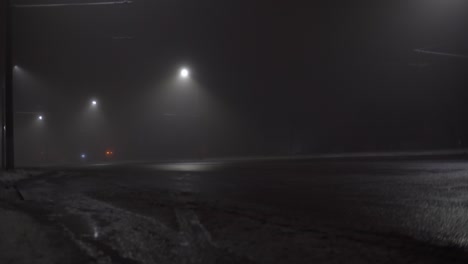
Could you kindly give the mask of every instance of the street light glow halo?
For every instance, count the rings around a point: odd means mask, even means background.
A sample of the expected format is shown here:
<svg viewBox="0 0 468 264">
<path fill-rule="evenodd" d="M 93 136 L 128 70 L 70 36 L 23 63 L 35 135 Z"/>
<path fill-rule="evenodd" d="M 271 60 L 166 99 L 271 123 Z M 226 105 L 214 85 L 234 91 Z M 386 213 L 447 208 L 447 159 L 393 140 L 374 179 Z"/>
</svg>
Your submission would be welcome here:
<svg viewBox="0 0 468 264">
<path fill-rule="evenodd" d="M 189 77 L 190 73 L 188 69 L 186 68 L 182 68 L 180 71 L 180 77 L 185 79 Z"/>
</svg>

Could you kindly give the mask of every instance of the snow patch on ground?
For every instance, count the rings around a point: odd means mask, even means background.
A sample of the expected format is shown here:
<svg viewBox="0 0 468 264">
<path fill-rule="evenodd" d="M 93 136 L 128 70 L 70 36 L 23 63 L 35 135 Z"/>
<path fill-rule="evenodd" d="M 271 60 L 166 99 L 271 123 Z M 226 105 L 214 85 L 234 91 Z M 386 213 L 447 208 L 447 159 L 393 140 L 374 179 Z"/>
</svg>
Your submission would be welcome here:
<svg viewBox="0 0 468 264">
<path fill-rule="evenodd" d="M 115 207 L 107 203 L 85 196 L 76 194 L 70 197 L 64 202 L 68 214 L 82 217 L 82 223 L 88 224 L 88 233 L 75 230 L 71 227 L 70 232 L 77 234 L 76 238 L 79 243 L 84 244 L 94 252 L 102 250 L 113 258 L 120 256 L 128 261 L 135 261 L 139 263 L 169 263 L 174 264 L 181 263 L 250 263 L 232 255 L 220 248 L 212 241 L 211 236 L 203 226 L 195 213 L 190 210 L 178 209 L 176 213 L 180 230 L 172 229 L 153 218 Z"/>
<path fill-rule="evenodd" d="M 37 221 L 30 216 L 17 210 L 0 208 L 0 263 L 19 264 L 32 263 L 39 264 L 62 263 L 76 263 L 83 259 L 77 259 L 73 260 L 73 244 L 65 244 L 63 240 L 53 234 L 58 234 L 52 228 Z"/>
</svg>

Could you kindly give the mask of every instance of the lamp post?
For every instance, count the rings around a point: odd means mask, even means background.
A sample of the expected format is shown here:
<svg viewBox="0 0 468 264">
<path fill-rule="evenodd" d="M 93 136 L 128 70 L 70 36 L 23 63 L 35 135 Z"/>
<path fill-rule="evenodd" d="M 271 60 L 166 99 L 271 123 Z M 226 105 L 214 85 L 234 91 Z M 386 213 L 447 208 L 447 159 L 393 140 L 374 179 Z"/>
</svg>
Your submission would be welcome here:
<svg viewBox="0 0 468 264">
<path fill-rule="evenodd" d="M 2 132 L 2 165 L 3 169 L 10 170 L 14 169 L 14 152 L 13 109 L 13 69 L 12 36 L 12 11 L 10 3 L 10 0 L 2 1 L 3 5 L 2 9 L 4 10 L 4 38 L 5 44 L 4 53 L 5 57 L 4 72 L 3 101 Z"/>
</svg>

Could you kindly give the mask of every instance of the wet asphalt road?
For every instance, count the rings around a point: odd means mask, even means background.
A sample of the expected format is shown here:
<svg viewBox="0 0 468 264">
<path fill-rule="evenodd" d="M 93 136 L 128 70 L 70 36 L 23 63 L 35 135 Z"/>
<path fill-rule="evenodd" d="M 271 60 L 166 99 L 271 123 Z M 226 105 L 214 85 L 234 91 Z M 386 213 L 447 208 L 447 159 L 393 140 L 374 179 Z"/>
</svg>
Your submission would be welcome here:
<svg viewBox="0 0 468 264">
<path fill-rule="evenodd" d="M 426 229 L 431 233 L 438 231 L 449 234 L 464 243 L 468 230 L 459 224 L 468 224 L 468 214 L 464 214 L 468 201 L 468 160 L 354 160 L 348 161 L 318 160 L 263 160 L 258 161 L 229 161 L 165 163 L 149 163 L 118 165 L 91 165 L 76 171 L 98 173 L 101 177 L 119 184 L 134 188 L 154 188 L 193 193 L 208 199 L 232 201 L 263 206 L 286 213 L 296 213 L 316 219 L 322 219 L 347 225 L 352 224 L 365 226 L 380 225 L 396 226 L 402 228 L 415 226 L 421 230 Z"/>
<path fill-rule="evenodd" d="M 439 254 L 437 263 L 450 262 L 453 255 L 462 262 L 466 260 L 466 251 L 468 244 L 468 160 L 458 159 L 430 159 L 418 160 L 414 158 L 410 160 L 275 160 L 154 163 L 135 163 L 107 165 L 101 164 L 60 170 L 73 175 L 56 182 L 60 187 L 75 191 L 101 193 L 97 195 L 107 202 L 134 212 L 146 214 L 152 205 L 145 205 L 145 199 L 154 200 L 160 199 L 153 193 L 161 191 L 190 196 L 198 205 L 194 207 L 202 223 L 215 239 L 224 240 L 223 236 L 235 236 L 241 234 L 232 223 L 247 215 L 256 221 L 283 227 L 292 227 L 296 233 L 294 241 L 298 240 L 298 234 L 312 230 L 333 230 L 334 234 L 343 234 L 350 243 L 360 243 L 362 248 L 381 244 L 393 250 L 406 250 L 403 255 L 427 246 L 419 255 L 431 254 L 438 248 L 448 249 Z M 307 255 L 291 260 L 286 252 L 285 260 L 294 263 L 308 263 Z M 203 206 L 226 211 L 227 217 L 207 212 Z M 267 243 L 268 238 L 262 237 L 258 241 L 256 252 Z M 249 245 L 230 248 L 241 254 Z M 251 253 L 250 259 L 256 260 L 256 253 Z M 269 259 L 264 257 L 259 263 L 267 263 Z M 411 261 L 394 261 L 398 263 L 410 263 Z M 245 239 L 232 237 L 231 241 Z M 305 245 L 304 253 L 309 251 Z M 107 196 L 102 193 L 114 193 Z M 224 223 L 227 227 L 218 227 Z M 168 219 L 164 222 L 170 226 Z M 304 238 L 306 244 L 311 242 Z M 366 263 L 376 261 L 372 259 Z"/>
</svg>

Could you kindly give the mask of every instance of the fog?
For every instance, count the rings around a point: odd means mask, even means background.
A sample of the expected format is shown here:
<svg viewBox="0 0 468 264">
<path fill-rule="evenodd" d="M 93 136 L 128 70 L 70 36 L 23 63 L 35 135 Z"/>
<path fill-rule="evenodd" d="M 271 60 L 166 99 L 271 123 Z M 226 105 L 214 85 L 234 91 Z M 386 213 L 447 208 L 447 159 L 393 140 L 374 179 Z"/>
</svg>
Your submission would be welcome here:
<svg viewBox="0 0 468 264">
<path fill-rule="evenodd" d="M 137 0 L 126 4 L 79 6 L 27 6 L 37 1 L 16 1 L 14 11 L 14 40 L 15 152 L 18 165 L 95 162 L 130 160 L 188 160 L 227 157 L 309 155 L 328 153 L 373 152 L 455 149 L 468 147 L 468 125 L 464 120 L 468 110 L 464 103 L 467 99 L 467 2 L 454 0 L 408 1 L 337 1 L 322 4 L 309 1 L 227 1 L 201 0 L 149 1 Z M 42 0 L 44 4 L 73 2 Z M 189 76 L 181 76 L 181 69 L 187 69 Z"/>
</svg>

